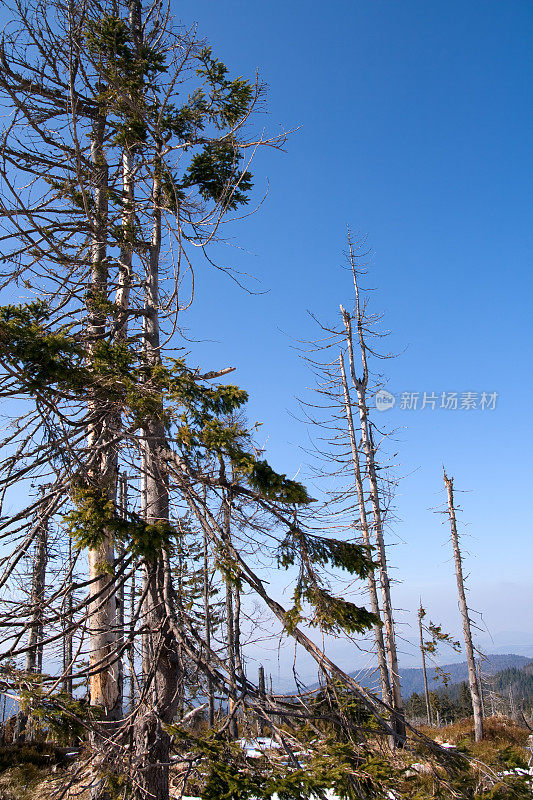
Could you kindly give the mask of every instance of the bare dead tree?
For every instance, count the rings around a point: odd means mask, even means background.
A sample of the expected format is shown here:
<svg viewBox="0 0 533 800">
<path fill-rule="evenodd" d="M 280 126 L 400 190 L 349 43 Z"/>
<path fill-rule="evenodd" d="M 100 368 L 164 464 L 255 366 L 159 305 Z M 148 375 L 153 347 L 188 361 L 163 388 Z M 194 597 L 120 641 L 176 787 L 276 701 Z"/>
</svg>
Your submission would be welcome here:
<svg viewBox="0 0 533 800">
<path fill-rule="evenodd" d="M 36 533 L 34 546 L 31 558 L 31 581 L 29 633 L 25 664 L 25 671 L 30 674 L 36 674 L 41 673 L 43 660 L 43 625 L 45 610 L 45 595 L 46 573 L 48 558 L 48 518 L 41 512 L 36 524 Z M 17 714 L 13 738 L 17 741 L 24 740 L 28 721 L 28 712 L 26 708 L 20 708 Z"/>
<path fill-rule="evenodd" d="M 405 740 L 404 716 L 399 677 L 395 629 L 385 545 L 385 522 L 394 481 L 385 476 L 383 463 L 377 464 L 378 448 L 374 442 L 375 425 L 370 418 L 371 397 L 378 386 L 370 385 L 369 356 L 383 358 L 367 343 L 370 338 L 382 336 L 376 328 L 379 318 L 367 313 L 366 304 L 361 298 L 358 280 L 363 271 L 361 266 L 363 243 L 355 244 L 348 234 L 348 263 L 353 277 L 355 294 L 353 315 L 341 307 L 341 327 L 320 324 L 325 339 L 312 344 L 305 358 L 319 379 L 317 390 L 322 399 L 322 405 L 304 404 L 307 420 L 318 428 L 320 440 L 315 447 L 324 466 L 322 474 L 345 479 L 350 472 L 353 480 L 349 489 L 343 484 L 342 490 L 330 492 L 327 503 L 345 503 L 345 511 L 356 515 L 357 526 L 369 553 L 372 546 L 378 570 L 368 577 L 368 589 L 372 611 L 375 616 L 374 637 L 381 684 L 382 696 L 394 710 L 397 744 Z M 314 352 L 330 353 L 332 349 L 336 352 L 332 359 L 319 361 Z M 315 407 L 330 414 L 329 421 L 316 417 Z M 360 375 L 357 370 L 355 353 L 360 350 Z M 347 355 L 349 383 L 345 363 Z M 381 607 L 378 598 L 378 586 L 381 596 Z"/>
<path fill-rule="evenodd" d="M 425 613 L 421 602 L 418 613 L 420 648 L 422 663 L 424 686 L 427 720 L 427 725 L 432 725 L 431 707 L 427 675 L 426 660 L 426 651 L 424 639 L 423 620 Z"/>
<path fill-rule="evenodd" d="M 48 519 L 44 514 L 38 519 L 36 537 L 32 559 L 31 609 L 30 629 L 25 669 L 29 673 L 42 671 L 43 659 L 43 622 L 45 603 L 46 570 L 48 558 Z"/>
<path fill-rule="evenodd" d="M 367 515 L 362 473 L 360 463 L 360 455 L 354 425 L 352 402 L 347 380 L 344 362 L 344 353 L 339 354 L 340 372 L 347 420 L 359 513 L 360 529 L 369 557 L 372 557 L 371 542 L 370 534 L 371 530 Z M 389 672 L 387 664 L 381 617 L 375 573 L 371 571 L 368 577 L 368 586 L 371 605 L 371 609 L 377 619 L 374 628 L 374 635 L 380 675 L 382 697 L 387 704 L 393 706 L 393 700 Z"/>
<path fill-rule="evenodd" d="M 369 349 L 365 339 L 365 311 L 361 302 L 357 271 L 356 252 L 349 232 L 348 235 L 349 262 L 352 271 L 355 294 L 355 309 L 354 316 L 360 353 L 360 375 L 357 374 L 354 352 L 354 338 L 352 330 L 352 317 L 341 305 L 341 312 L 346 332 L 346 341 L 351 377 L 357 396 L 362 446 L 364 451 L 373 517 L 373 529 L 377 551 L 378 566 L 382 596 L 382 609 L 384 624 L 384 635 L 388 661 L 393 705 L 395 710 L 396 730 L 400 743 L 405 737 L 405 725 L 398 664 L 394 618 L 385 546 L 383 512 L 380 488 L 377 474 L 376 449 L 373 439 L 372 427 L 369 418 L 369 406 L 367 396 L 369 377 L 368 359 Z"/>
<path fill-rule="evenodd" d="M 209 558 L 208 541 L 205 530 L 203 533 L 203 594 L 204 632 L 206 648 L 209 653 L 211 649 L 212 619 L 211 613 L 210 594 L 209 563 Z M 206 677 L 208 704 L 208 723 L 211 728 L 215 725 L 215 700 L 213 680 L 209 672 Z"/>
<path fill-rule="evenodd" d="M 69 588 L 64 599 L 64 607 L 62 614 L 64 628 L 63 645 L 63 691 L 71 696 L 73 692 L 72 672 L 74 651 L 73 652 L 74 630 L 73 608 L 74 602 L 72 586 L 73 566 L 72 540 L 69 537 L 68 544 L 67 571 L 69 584 Z"/>
<path fill-rule="evenodd" d="M 463 632 L 468 669 L 470 691 L 474 716 L 475 740 L 480 742 L 483 738 L 483 719 L 482 706 L 475 659 L 475 651 L 472 638 L 470 614 L 467 602 L 462 564 L 462 558 L 460 549 L 456 518 L 456 508 L 454 504 L 454 493 L 453 478 L 447 476 L 443 468 L 443 477 L 447 493 L 448 513 L 449 518 L 459 601 L 459 607 L 462 619 Z"/>
</svg>

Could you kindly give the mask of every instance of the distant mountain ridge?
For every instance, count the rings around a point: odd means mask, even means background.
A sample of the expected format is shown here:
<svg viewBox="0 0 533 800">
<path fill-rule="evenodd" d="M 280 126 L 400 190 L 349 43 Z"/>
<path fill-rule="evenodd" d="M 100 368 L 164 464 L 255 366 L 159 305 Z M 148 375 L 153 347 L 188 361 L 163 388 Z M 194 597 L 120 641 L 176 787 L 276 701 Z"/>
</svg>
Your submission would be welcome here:
<svg viewBox="0 0 533 800">
<path fill-rule="evenodd" d="M 481 674 L 490 676 L 509 668 L 522 669 L 528 665 L 533 664 L 533 660 L 516 654 L 493 654 L 488 656 L 481 663 Z M 423 673 L 422 668 L 399 668 L 403 696 L 407 699 L 415 692 L 420 693 L 424 691 Z M 468 669 L 466 661 L 457 663 L 444 665 L 440 668 L 449 675 L 449 684 L 456 684 L 468 680 Z M 443 681 L 437 674 L 435 668 L 428 667 L 428 682 L 430 690 L 435 690 L 443 686 Z"/>
<path fill-rule="evenodd" d="M 513 668 L 521 670 L 526 667 L 533 669 L 533 659 L 515 654 L 491 654 L 486 656 L 481 663 L 481 669 L 482 675 L 492 676 L 504 670 Z M 419 668 L 399 668 L 403 699 L 407 699 L 414 693 L 424 693 L 423 669 Z M 377 668 L 370 670 L 362 670 L 349 673 L 357 682 L 367 689 L 377 692 L 379 691 L 379 674 Z M 468 679 L 468 672 L 467 661 L 439 666 L 443 671 L 449 675 L 449 684 L 457 684 Z M 428 667 L 428 680 L 430 692 L 443 687 L 443 681 L 437 674 L 434 667 Z M 313 690 L 320 685 L 316 683 L 306 688 Z"/>
</svg>

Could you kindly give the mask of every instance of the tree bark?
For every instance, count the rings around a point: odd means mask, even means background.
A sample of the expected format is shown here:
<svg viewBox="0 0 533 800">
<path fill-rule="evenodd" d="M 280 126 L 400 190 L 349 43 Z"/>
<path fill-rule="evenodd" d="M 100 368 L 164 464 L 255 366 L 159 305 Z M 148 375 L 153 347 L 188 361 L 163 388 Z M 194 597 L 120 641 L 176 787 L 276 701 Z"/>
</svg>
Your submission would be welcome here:
<svg viewBox="0 0 533 800">
<path fill-rule="evenodd" d="M 367 551 L 368 557 L 372 558 L 369 526 L 364 495 L 363 480 L 361 474 L 359 452 L 354 426 L 352 404 L 346 374 L 343 355 L 341 352 L 339 359 L 345 410 L 347 420 L 358 503 L 360 528 Z M 389 674 L 386 657 L 382 625 L 378 623 L 373 626 L 379 668 L 382 696 L 385 703 L 392 707 L 393 703 Z M 372 611 L 380 621 L 381 619 L 381 612 L 379 604 L 375 574 L 372 569 L 368 577 L 368 586 Z"/>
<path fill-rule="evenodd" d="M 28 641 L 28 649 L 26 655 L 25 670 L 29 673 L 41 673 L 42 667 L 43 645 L 42 647 L 43 627 L 44 597 L 48 554 L 48 519 L 43 514 L 37 523 L 33 556 L 32 571 L 31 596 L 30 600 L 31 608 L 30 627 Z M 17 713 L 13 741 L 25 741 L 29 714 L 28 707 L 24 704 Z"/>
<path fill-rule="evenodd" d="M 174 720 L 178 703 L 179 667 L 174 640 L 164 604 L 165 588 L 171 581 L 168 553 L 164 550 L 145 560 L 145 576 L 146 598 L 144 604 L 143 621 L 146 631 L 147 646 L 144 659 L 144 693 L 146 697 L 135 720 L 134 729 L 134 746 L 137 766 L 135 796 L 139 800 L 169 800 L 169 770 L 170 738 L 163 726 Z M 168 447 L 162 417 L 163 408 L 161 403 L 160 413 L 145 421 L 144 470 L 145 507 L 144 516 L 149 525 L 169 525 L 169 498 L 168 473 L 163 455 Z M 144 342 L 147 363 L 154 368 L 160 362 L 159 301 L 159 262 L 161 242 L 161 210 L 160 206 L 161 180 L 156 156 L 152 194 L 153 226 L 148 269 L 146 277 Z"/>
<path fill-rule="evenodd" d="M 116 638 L 115 634 L 116 614 L 115 594 L 111 579 L 115 564 L 112 536 L 103 532 L 104 536 L 100 544 L 88 552 L 90 585 L 89 620 L 90 642 L 90 704 L 101 708 L 104 713 L 104 723 L 117 720 L 121 713 L 118 689 L 118 667 L 114 657 L 116 650 Z M 98 300 L 107 296 L 107 253 L 108 169 L 104 154 L 105 118 L 100 116 L 94 126 L 91 147 L 94 182 L 94 202 L 92 255 L 92 272 L 89 296 L 88 333 L 90 344 L 89 366 L 93 348 L 106 329 L 105 315 L 99 309 Z M 89 402 L 89 413 L 93 420 L 89 425 L 87 441 L 89 455 L 98 450 L 98 455 L 94 455 L 89 474 L 90 483 L 101 489 L 113 499 L 116 489 L 110 454 L 104 443 L 109 434 L 107 422 L 100 398 L 93 396 Z"/>
<path fill-rule="evenodd" d="M 211 613 L 209 593 L 209 577 L 208 542 L 206 532 L 203 530 L 203 589 L 204 611 L 204 632 L 207 652 L 209 653 L 211 648 Z M 213 681 L 210 673 L 207 673 L 207 680 L 208 710 L 208 724 L 210 728 L 214 728 L 215 718 L 215 699 Z"/>
<path fill-rule="evenodd" d="M 235 712 L 235 707 L 237 696 L 236 647 L 235 616 L 233 592 L 233 587 L 230 580 L 226 576 L 225 581 L 226 640 L 228 671 L 228 712 L 231 716 L 229 727 L 229 736 L 234 740 L 238 738 L 238 727 Z M 231 496 L 227 492 L 223 499 L 223 534 L 226 544 L 231 543 Z M 221 474 L 224 474 L 224 465 L 221 459 Z"/>
<path fill-rule="evenodd" d="M 406 732 L 398 664 L 394 621 L 384 539 L 382 514 L 373 440 L 370 426 L 366 396 L 366 389 L 368 381 L 368 370 L 363 332 L 362 316 L 359 303 L 359 292 L 354 270 L 354 279 L 357 302 L 357 323 L 363 370 L 362 379 L 357 378 L 355 367 L 351 320 L 350 315 L 340 306 L 345 327 L 351 378 L 357 394 L 362 445 L 365 455 L 366 470 L 368 479 L 373 517 L 373 525 L 381 590 L 384 627 L 384 638 L 388 661 L 392 698 L 392 705 L 395 712 L 393 716 L 393 726 L 397 735 L 396 743 L 400 745 L 405 741 Z"/>
<path fill-rule="evenodd" d="M 459 601 L 463 630 L 468 669 L 470 691 L 474 717 L 475 741 L 481 741 L 483 737 L 483 713 L 476 669 L 475 654 L 471 631 L 471 624 L 466 596 L 462 566 L 462 558 L 459 545 L 459 538 L 457 529 L 453 490 L 453 478 L 449 478 L 443 468 L 443 475 L 448 497 L 448 513 L 450 521 L 451 535 L 453 549 Z"/>
<path fill-rule="evenodd" d="M 122 653 L 124 649 L 125 631 L 125 585 L 122 580 L 116 591 L 116 643 L 117 653 Z M 120 475 L 118 484 L 119 492 L 119 511 L 120 515 L 123 519 L 127 519 L 128 492 L 127 479 L 125 475 Z M 122 654 L 117 661 L 117 665 L 118 701 L 122 708 L 124 699 L 124 660 Z M 117 544 L 117 564 L 119 567 L 125 554 L 125 549 L 123 541 Z"/>
<path fill-rule="evenodd" d="M 427 715 L 427 723 L 431 726 L 432 722 L 430 701 L 428 684 L 426 662 L 426 656 L 424 644 L 422 618 L 423 620 L 422 605 L 420 605 L 418 616 L 419 625 L 420 647 L 421 652 L 424 686 Z"/>
<path fill-rule="evenodd" d="M 42 669 L 43 649 L 42 641 L 43 635 L 43 621 L 44 599 L 48 553 L 48 520 L 44 513 L 38 521 L 33 559 L 32 576 L 31 603 L 32 609 L 25 668 L 27 672 L 40 673 Z"/>
<path fill-rule="evenodd" d="M 68 547 L 68 557 L 69 585 L 68 592 L 65 599 L 64 620 L 65 631 L 64 635 L 63 652 L 63 691 L 68 694 L 72 695 L 73 689 L 72 669 L 73 653 L 73 632 L 72 628 L 73 620 L 73 601 L 72 588 L 73 578 L 72 573 L 73 569 L 72 546 L 72 540 L 69 536 Z"/>
<path fill-rule="evenodd" d="M 265 675 L 264 666 L 260 665 L 258 669 L 258 691 L 260 703 L 263 710 L 266 708 L 266 694 Z M 264 736 L 265 732 L 265 720 L 261 715 L 258 720 L 258 732 L 260 736 Z"/>
</svg>

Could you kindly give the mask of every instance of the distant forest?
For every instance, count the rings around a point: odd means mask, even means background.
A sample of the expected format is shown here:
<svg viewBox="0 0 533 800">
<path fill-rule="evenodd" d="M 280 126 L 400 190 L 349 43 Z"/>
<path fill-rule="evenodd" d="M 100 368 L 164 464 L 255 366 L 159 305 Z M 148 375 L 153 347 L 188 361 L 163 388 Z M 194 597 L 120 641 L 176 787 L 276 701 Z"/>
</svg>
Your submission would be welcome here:
<svg viewBox="0 0 533 800">
<path fill-rule="evenodd" d="M 483 699 L 486 715 L 504 714 L 513 717 L 524 715 L 530 717 L 533 713 L 533 660 L 522 667 L 507 667 L 492 675 L 484 675 L 482 679 Z M 430 701 L 434 715 L 442 722 L 451 722 L 472 714 L 472 704 L 467 682 L 461 681 L 430 691 Z M 425 717 L 426 709 L 423 693 L 413 692 L 406 702 L 406 711 L 409 718 L 413 720 Z"/>
</svg>

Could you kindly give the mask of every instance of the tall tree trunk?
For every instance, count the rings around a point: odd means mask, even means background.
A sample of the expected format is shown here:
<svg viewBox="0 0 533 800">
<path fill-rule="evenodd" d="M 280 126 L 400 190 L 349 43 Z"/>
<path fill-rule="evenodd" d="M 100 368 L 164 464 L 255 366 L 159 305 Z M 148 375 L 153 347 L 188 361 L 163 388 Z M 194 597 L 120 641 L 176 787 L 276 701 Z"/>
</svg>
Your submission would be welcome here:
<svg viewBox="0 0 533 800">
<path fill-rule="evenodd" d="M 384 625 L 384 638 L 387 655 L 394 713 L 392 722 L 396 735 L 396 743 L 400 745 L 406 738 L 405 720 L 402 701 L 395 632 L 395 628 L 384 540 L 383 521 L 373 439 L 370 425 L 366 395 L 366 389 L 368 381 L 368 370 L 363 330 L 362 314 L 359 303 L 359 292 L 354 270 L 354 279 L 357 303 L 357 324 L 363 371 L 362 379 L 358 379 L 356 375 L 352 335 L 351 316 L 340 306 L 345 327 L 351 378 L 357 394 L 362 445 L 365 455 L 366 471 L 369 485 L 373 519 L 373 525 L 382 598 L 382 605 Z"/>
<path fill-rule="evenodd" d="M 449 478 L 443 468 L 443 475 L 448 497 L 448 513 L 450 521 L 451 535 L 453 549 L 459 601 L 463 630 L 468 669 L 470 691 L 474 716 L 475 740 L 480 741 L 483 737 L 483 716 L 481 699 L 476 669 L 475 654 L 471 631 L 471 624 L 466 596 L 462 566 L 462 558 L 459 545 L 459 540 L 457 528 L 453 489 L 453 478 Z"/>
<path fill-rule="evenodd" d="M 203 591 L 204 613 L 204 630 L 207 653 L 209 654 L 211 646 L 211 612 L 209 592 L 209 571 L 208 548 L 208 543 L 206 531 L 204 529 L 203 534 Z M 214 728 L 215 718 L 215 701 L 214 688 L 211 674 L 208 671 L 207 678 L 208 716 L 208 724 L 210 728 Z"/>
<path fill-rule="evenodd" d="M 48 557 L 48 518 L 42 513 L 37 523 L 34 548 L 32 560 L 31 607 L 30 627 L 28 641 L 28 649 L 26 655 L 25 671 L 29 673 L 40 673 L 42 668 L 43 644 L 42 646 L 44 599 L 47 561 Z M 17 714 L 14 732 L 14 741 L 24 741 L 28 720 L 28 708 L 22 705 Z"/>
<path fill-rule="evenodd" d="M 232 715 L 229 728 L 230 737 L 233 739 L 238 739 L 238 728 L 236 718 L 234 714 L 237 695 L 236 686 L 235 640 L 233 601 L 232 588 L 230 583 L 226 580 L 226 639 L 228 666 L 228 713 Z"/>
<path fill-rule="evenodd" d="M 480 695 L 482 715 L 483 719 L 485 718 L 486 714 L 485 709 L 485 705 L 483 689 L 483 684 L 480 659 L 476 659 L 477 673 L 478 683 Z"/>
<path fill-rule="evenodd" d="M 427 715 L 427 721 L 428 725 L 432 725 L 431 709 L 428 684 L 426 662 L 426 654 L 423 635 L 423 625 L 422 621 L 423 617 L 423 611 L 422 604 L 420 604 L 420 608 L 418 614 L 419 627 L 420 647 L 421 652 L 424 686 Z"/>
<path fill-rule="evenodd" d="M 266 692 L 265 675 L 264 666 L 260 665 L 258 669 L 258 687 L 259 701 L 262 709 L 266 710 Z M 261 715 L 258 720 L 258 732 L 260 736 L 264 736 L 265 732 L 265 720 Z"/>
<path fill-rule="evenodd" d="M 118 688 L 118 667 L 114 658 L 116 650 L 115 626 L 116 622 L 116 605 L 112 577 L 115 565 L 113 539 L 104 532 L 104 536 L 100 544 L 88 552 L 90 585 L 89 620 L 90 644 L 90 704 L 101 708 L 104 713 L 104 722 L 111 722 L 119 719 L 121 712 Z M 101 310 L 100 300 L 107 298 L 107 224 L 108 202 L 108 169 L 104 152 L 105 118 L 100 116 L 94 126 L 91 144 L 91 153 L 94 181 L 94 202 L 91 282 L 88 303 L 88 334 L 90 342 L 90 361 L 94 347 L 106 331 L 106 319 Z M 100 398 L 93 395 L 89 402 L 89 414 L 92 419 L 89 425 L 87 443 L 92 463 L 89 474 L 91 484 L 101 489 L 114 503 L 116 488 L 116 477 L 113 470 L 112 457 L 104 443 L 109 435 L 108 422 Z"/>
<path fill-rule="evenodd" d="M 128 656 L 129 678 L 129 711 L 131 715 L 135 709 L 136 699 L 135 662 L 135 617 L 136 595 L 136 568 L 132 573 L 130 588 L 129 634 L 129 642 L 127 650 Z"/>
<path fill-rule="evenodd" d="M 92 739 L 96 752 L 90 791 L 91 800 L 110 800 L 104 776 L 106 762 L 110 755 L 109 737 L 122 714 L 118 677 L 118 663 L 116 659 L 116 603 L 114 581 L 115 558 L 113 538 L 109 531 L 103 529 L 101 541 L 88 551 L 89 579 L 88 627 L 89 631 L 89 688 L 90 704 L 101 710 L 100 730 L 94 732 Z M 101 114 L 94 123 L 91 140 L 91 154 L 94 188 L 94 203 L 91 254 L 91 277 L 87 303 L 88 318 L 87 331 L 89 342 L 88 365 L 90 369 L 95 350 L 107 333 L 106 315 L 102 310 L 102 301 L 107 301 L 108 281 L 107 246 L 108 206 L 108 166 L 106 161 L 104 145 L 107 119 Z M 94 390 L 88 398 L 89 421 L 87 433 L 87 449 L 90 461 L 88 473 L 89 488 L 99 490 L 105 499 L 115 503 L 116 495 L 116 459 L 108 444 L 114 424 L 105 406 L 107 401 Z"/>
<path fill-rule="evenodd" d="M 245 675 L 240 634 L 241 610 L 241 592 L 238 585 L 232 586 L 233 594 L 234 618 L 234 640 L 235 656 L 236 672 L 243 687 L 245 686 Z"/>
<path fill-rule="evenodd" d="M 125 636 L 125 583 L 121 580 L 116 592 L 116 643 L 117 653 L 123 653 Z M 128 495 L 128 485 L 126 475 L 120 475 L 118 484 L 119 492 L 119 512 L 121 517 L 125 520 L 127 519 Z M 124 698 L 124 659 L 122 654 L 117 661 L 117 676 L 119 700 L 122 707 Z M 125 547 L 123 542 L 117 543 L 117 566 L 120 566 L 125 554 Z"/>
<path fill-rule="evenodd" d="M 43 635 L 43 618 L 46 572 L 48 557 L 48 517 L 43 513 L 38 521 L 33 559 L 32 574 L 31 603 L 32 610 L 25 668 L 27 672 L 40 673 L 42 669 L 43 649 L 42 641 Z"/>
<path fill-rule="evenodd" d="M 171 579 L 168 555 L 164 549 L 145 560 L 145 581 L 146 595 L 143 617 L 148 647 L 145 656 L 144 676 L 146 700 L 136 717 L 134 725 L 134 743 L 137 766 L 135 796 L 141 800 L 169 800 L 169 773 L 170 737 L 163 726 L 173 721 L 177 709 L 179 673 L 175 646 L 164 602 L 165 587 Z M 169 499 L 168 474 L 163 455 L 167 447 L 161 404 L 160 412 L 145 421 L 144 475 L 145 489 L 145 519 L 148 524 L 164 528 L 169 526 Z M 156 162 L 152 192 L 153 214 L 154 219 L 145 293 L 145 351 L 148 364 L 154 368 L 160 362 L 159 301 L 159 262 L 161 242 L 161 210 L 160 205 L 161 183 L 158 164 Z"/>
<path fill-rule="evenodd" d="M 233 587 L 230 581 L 226 576 L 225 582 L 226 640 L 228 671 L 228 712 L 231 716 L 229 728 L 229 734 L 232 739 L 238 739 L 238 728 L 235 713 L 235 707 L 237 696 L 236 667 L 235 630 L 235 622 L 233 596 Z M 223 535 L 226 542 L 231 543 L 231 497 L 228 491 L 223 498 Z M 220 467 L 221 475 L 224 474 L 225 467 L 221 458 Z"/>
<path fill-rule="evenodd" d="M 358 501 L 360 527 L 364 543 L 367 549 L 368 556 L 372 558 L 369 526 L 364 495 L 363 481 L 361 473 L 359 451 L 354 426 L 352 404 L 346 374 L 343 355 L 341 352 L 339 359 L 345 410 L 347 420 L 355 482 Z M 382 625 L 378 622 L 374 626 L 374 635 L 379 668 L 382 697 L 383 701 L 392 707 L 393 702 L 386 656 Z M 375 574 L 373 570 L 368 575 L 368 587 L 372 611 L 379 620 L 381 620 L 381 612 L 379 604 Z"/>
<path fill-rule="evenodd" d="M 64 625 L 65 629 L 63 645 L 63 691 L 68 694 L 72 695 L 73 689 L 72 669 L 73 653 L 73 593 L 72 595 L 73 571 L 72 540 L 69 536 L 68 547 L 68 574 L 69 585 L 65 600 L 64 613 Z"/>
</svg>

